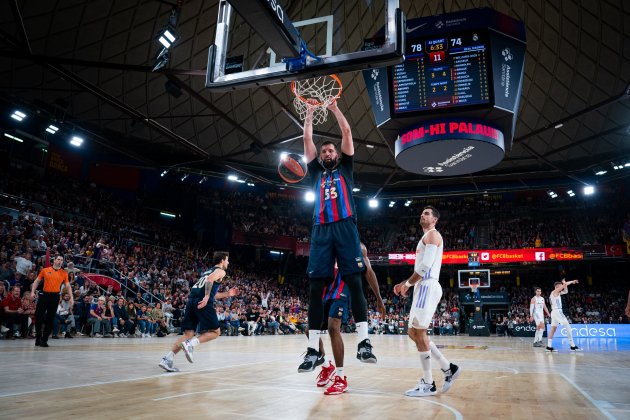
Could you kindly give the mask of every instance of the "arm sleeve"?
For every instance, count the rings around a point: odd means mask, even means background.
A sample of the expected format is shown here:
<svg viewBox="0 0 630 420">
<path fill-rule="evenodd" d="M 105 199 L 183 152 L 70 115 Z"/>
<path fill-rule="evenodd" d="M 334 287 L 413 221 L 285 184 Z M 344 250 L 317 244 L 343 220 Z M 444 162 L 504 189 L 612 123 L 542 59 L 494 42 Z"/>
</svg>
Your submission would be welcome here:
<svg viewBox="0 0 630 420">
<path fill-rule="evenodd" d="M 531 304 L 530 302 L 530 315 L 533 316 L 534 310 L 534 304 Z"/>
<path fill-rule="evenodd" d="M 425 250 L 424 255 L 422 260 L 420 261 L 416 259 L 414 267 L 414 271 L 422 277 L 429 269 L 433 265 L 437 252 L 438 247 L 434 244 L 427 244 Z"/>
</svg>

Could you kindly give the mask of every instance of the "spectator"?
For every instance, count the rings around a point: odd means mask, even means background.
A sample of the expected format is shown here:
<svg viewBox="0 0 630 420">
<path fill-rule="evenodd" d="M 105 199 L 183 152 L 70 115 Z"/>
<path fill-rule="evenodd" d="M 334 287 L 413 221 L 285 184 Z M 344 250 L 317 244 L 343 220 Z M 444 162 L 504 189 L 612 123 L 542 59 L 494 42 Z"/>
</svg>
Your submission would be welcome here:
<svg viewBox="0 0 630 420">
<path fill-rule="evenodd" d="M 114 314 L 113 325 L 119 330 L 118 337 L 127 337 L 130 333 L 130 331 L 133 327 L 133 322 L 130 321 L 124 302 L 124 299 L 121 297 L 117 299 L 117 302 L 113 309 L 114 309 Z"/>
<path fill-rule="evenodd" d="M 70 301 L 70 297 L 68 293 L 64 293 L 62 298 L 59 303 L 53 324 L 53 328 L 52 339 L 59 339 L 58 333 L 60 327 L 65 333 L 65 338 L 73 338 L 70 332 L 71 329 L 75 329 L 75 321 L 69 301 Z"/>
<path fill-rule="evenodd" d="M 13 286 L 10 294 L 5 297 L 0 303 L 0 307 L 3 309 L 3 322 L 8 329 L 7 334 L 7 338 L 15 339 L 16 337 L 25 336 L 27 329 L 27 318 L 22 307 L 22 301 L 20 297 L 20 290 L 19 286 Z"/>
<path fill-rule="evenodd" d="M 137 336 L 139 330 L 137 327 L 137 317 L 135 305 L 131 302 L 128 302 L 126 308 L 127 318 L 128 316 L 129 330 L 128 335 L 133 335 Z"/>
<path fill-rule="evenodd" d="M 22 336 L 25 338 L 35 338 L 33 333 L 33 329 L 35 325 L 35 314 L 36 304 L 32 297 L 30 290 L 25 290 L 23 294 L 22 301 L 22 307 L 24 315 L 27 317 L 27 335 Z"/>
<path fill-rule="evenodd" d="M 111 332 L 111 321 L 105 317 L 106 305 L 106 300 L 104 296 L 100 296 L 96 304 L 92 304 L 90 310 L 89 315 L 88 322 L 92 327 L 92 336 L 97 338 L 108 337 L 112 337 Z"/>
<path fill-rule="evenodd" d="M 142 304 L 139 309 L 136 309 L 137 323 L 142 337 L 145 338 L 145 337 L 149 338 L 151 337 L 150 332 L 151 332 L 150 328 L 150 324 L 147 312 L 147 308 L 146 304 Z"/>
</svg>

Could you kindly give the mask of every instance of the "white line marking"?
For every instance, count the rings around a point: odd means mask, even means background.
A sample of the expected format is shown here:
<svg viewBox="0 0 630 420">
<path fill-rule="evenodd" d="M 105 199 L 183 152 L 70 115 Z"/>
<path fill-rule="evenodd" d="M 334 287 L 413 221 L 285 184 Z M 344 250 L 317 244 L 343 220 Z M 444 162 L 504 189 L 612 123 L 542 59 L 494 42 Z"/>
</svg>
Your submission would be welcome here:
<svg viewBox="0 0 630 420">
<path fill-rule="evenodd" d="M 600 411 L 606 418 L 611 420 L 615 420 L 615 417 L 610 414 L 602 405 L 599 401 L 594 400 L 589 394 L 580 387 L 572 380 L 562 373 L 559 374 L 569 383 Z"/>
<path fill-rule="evenodd" d="M 175 376 L 207 372 L 237 367 L 253 365 L 263 363 L 270 363 L 270 361 L 259 361 L 255 362 L 224 366 L 213 368 L 194 371 L 180 372 L 166 372 L 159 374 L 149 376 L 116 380 L 108 381 L 100 381 L 84 384 L 61 387 L 50 388 L 23 392 L 0 394 L 0 398 L 24 395 L 46 392 L 93 386 L 105 385 L 110 384 L 144 380 L 170 376 Z"/>
<path fill-rule="evenodd" d="M 373 397 L 388 398 L 400 398 L 404 397 L 404 394 L 396 394 L 360 388 L 348 388 L 349 395 L 373 398 Z M 242 385 L 238 385 L 238 388 L 218 389 L 193 392 L 152 399 L 152 401 L 159 401 L 172 399 L 194 395 L 237 390 L 248 389 L 259 389 L 258 386 L 254 386 L 251 384 L 246 384 Z M 420 401 L 440 406 L 445 408 L 453 413 L 456 420 L 463 420 L 463 415 L 456 409 L 446 404 L 426 399 L 421 399 Z M 273 389 L 279 391 L 294 391 L 310 393 L 323 394 L 323 390 L 317 390 L 294 387 L 270 387 Z M 408 399 L 409 397 L 403 398 Z"/>
</svg>

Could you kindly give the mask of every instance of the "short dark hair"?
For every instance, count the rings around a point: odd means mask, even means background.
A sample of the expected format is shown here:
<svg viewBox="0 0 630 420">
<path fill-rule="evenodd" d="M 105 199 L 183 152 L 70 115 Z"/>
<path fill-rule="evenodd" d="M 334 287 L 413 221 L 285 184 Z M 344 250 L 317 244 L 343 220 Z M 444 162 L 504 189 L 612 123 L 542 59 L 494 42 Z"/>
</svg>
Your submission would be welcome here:
<svg viewBox="0 0 630 420">
<path fill-rule="evenodd" d="M 218 264 L 229 256 L 229 252 L 223 251 L 215 251 L 212 258 L 212 264 Z"/>
<path fill-rule="evenodd" d="M 336 145 L 334 142 L 330 141 L 327 141 L 323 142 L 321 146 L 332 145 L 335 149 L 336 150 L 337 150 Z"/>
<path fill-rule="evenodd" d="M 554 284 L 554 288 L 558 285 L 562 284 L 562 282 L 555 282 Z"/>
<path fill-rule="evenodd" d="M 440 217 L 439 211 L 434 207 L 430 205 L 428 205 L 423 208 L 423 211 L 427 209 L 430 209 L 432 212 L 433 216 L 439 219 Z"/>
<path fill-rule="evenodd" d="M 534 289 L 534 291 L 541 290 L 542 291 L 541 287 L 535 286 Z"/>
</svg>

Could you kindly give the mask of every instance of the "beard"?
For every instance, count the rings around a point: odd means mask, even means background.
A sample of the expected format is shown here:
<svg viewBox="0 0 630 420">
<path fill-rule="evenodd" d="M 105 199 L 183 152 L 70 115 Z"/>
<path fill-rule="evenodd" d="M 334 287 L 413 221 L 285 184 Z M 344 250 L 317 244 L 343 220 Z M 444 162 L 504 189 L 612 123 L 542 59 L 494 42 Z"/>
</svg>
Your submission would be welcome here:
<svg viewBox="0 0 630 420">
<path fill-rule="evenodd" d="M 331 170 L 335 168 L 337 164 L 337 160 L 328 159 L 321 162 L 326 169 Z"/>
</svg>

